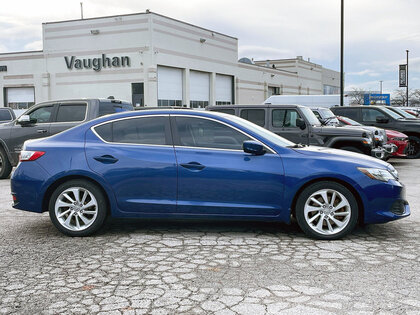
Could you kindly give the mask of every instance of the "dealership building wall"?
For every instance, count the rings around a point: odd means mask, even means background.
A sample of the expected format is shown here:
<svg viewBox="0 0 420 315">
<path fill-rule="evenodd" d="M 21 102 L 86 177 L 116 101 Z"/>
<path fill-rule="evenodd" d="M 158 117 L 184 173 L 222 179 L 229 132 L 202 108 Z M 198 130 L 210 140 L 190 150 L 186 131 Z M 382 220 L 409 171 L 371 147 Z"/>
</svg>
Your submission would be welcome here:
<svg viewBox="0 0 420 315">
<path fill-rule="evenodd" d="M 272 94 L 333 94 L 339 87 L 339 73 L 298 57 L 293 59 L 238 62 L 238 39 L 151 12 L 134 14 L 48 23 L 42 24 L 43 50 L 39 51 L 0 54 L 0 105 L 18 108 L 44 101 L 73 98 L 105 98 L 109 96 L 129 101 L 138 106 L 156 106 L 177 105 L 197 107 L 219 104 L 250 104 L 261 103 Z"/>
</svg>

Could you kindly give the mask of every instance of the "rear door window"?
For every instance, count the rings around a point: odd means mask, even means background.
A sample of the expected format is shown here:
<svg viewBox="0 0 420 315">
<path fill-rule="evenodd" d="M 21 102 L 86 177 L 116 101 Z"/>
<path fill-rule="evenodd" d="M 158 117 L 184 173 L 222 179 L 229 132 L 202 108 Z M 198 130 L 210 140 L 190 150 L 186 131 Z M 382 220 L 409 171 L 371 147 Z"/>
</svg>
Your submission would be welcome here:
<svg viewBox="0 0 420 315">
<path fill-rule="evenodd" d="M 108 142 L 135 144 L 166 145 L 171 144 L 170 138 L 169 119 L 167 116 L 158 116 L 142 117 L 119 120 L 101 125 L 94 128 L 95 132 L 104 140 Z"/>
<path fill-rule="evenodd" d="M 85 120 L 87 107 L 86 103 L 80 103 L 76 104 L 60 104 L 57 114 L 56 122 L 77 122 Z"/>
<path fill-rule="evenodd" d="M 265 109 L 242 109 L 240 115 L 240 117 L 252 122 L 260 126 L 264 127 L 265 123 Z"/>
</svg>

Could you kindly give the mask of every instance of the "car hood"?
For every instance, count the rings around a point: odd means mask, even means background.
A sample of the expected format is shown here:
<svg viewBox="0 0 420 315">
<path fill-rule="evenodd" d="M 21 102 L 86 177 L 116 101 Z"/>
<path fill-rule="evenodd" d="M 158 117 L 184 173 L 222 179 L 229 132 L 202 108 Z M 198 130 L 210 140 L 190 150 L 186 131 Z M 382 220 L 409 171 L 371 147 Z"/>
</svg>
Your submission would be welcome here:
<svg viewBox="0 0 420 315">
<path fill-rule="evenodd" d="M 362 135 L 367 133 L 372 134 L 373 134 L 373 132 L 366 129 L 355 126 L 350 128 L 345 127 L 325 126 L 317 127 L 319 126 L 313 128 L 318 134 L 325 135 L 338 135 L 347 136 L 362 137 Z"/>
<path fill-rule="evenodd" d="M 387 137 L 390 138 L 402 138 L 409 137 L 406 134 L 393 130 L 386 130 Z"/>
<path fill-rule="evenodd" d="M 344 162 L 348 162 L 353 164 L 357 164 L 357 166 L 377 168 L 393 170 L 394 169 L 392 165 L 388 163 L 373 157 L 353 152 L 342 150 L 316 146 L 309 146 L 301 148 L 294 148 L 295 151 L 306 156 L 316 158 L 323 159 L 336 160 L 340 160 Z"/>
</svg>

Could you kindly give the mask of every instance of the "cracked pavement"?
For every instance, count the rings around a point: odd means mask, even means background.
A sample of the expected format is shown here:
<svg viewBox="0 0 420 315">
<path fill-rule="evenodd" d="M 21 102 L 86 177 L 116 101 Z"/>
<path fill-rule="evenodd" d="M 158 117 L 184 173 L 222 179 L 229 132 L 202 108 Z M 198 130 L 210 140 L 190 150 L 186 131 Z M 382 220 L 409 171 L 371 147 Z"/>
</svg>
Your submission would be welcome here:
<svg viewBox="0 0 420 315">
<path fill-rule="evenodd" d="M 406 187 L 412 215 L 405 219 L 381 225 L 370 225 L 359 227 L 345 239 L 337 241 L 318 241 L 306 238 L 296 224 L 288 225 L 276 223 L 212 221 L 111 220 L 100 234 L 87 238 L 69 238 L 59 233 L 53 226 L 47 214 L 40 215 L 11 209 L 10 180 L 0 180 L 0 314 L 253 314 L 420 314 L 420 252 L 419 248 L 420 230 L 420 160 L 393 160 L 393 163 Z"/>
</svg>

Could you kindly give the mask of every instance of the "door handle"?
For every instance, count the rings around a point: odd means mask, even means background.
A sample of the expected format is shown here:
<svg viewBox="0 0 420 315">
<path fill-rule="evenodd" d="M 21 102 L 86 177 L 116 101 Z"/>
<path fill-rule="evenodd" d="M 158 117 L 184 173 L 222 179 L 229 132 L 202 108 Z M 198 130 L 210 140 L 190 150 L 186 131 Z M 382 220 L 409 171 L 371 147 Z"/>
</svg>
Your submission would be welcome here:
<svg viewBox="0 0 420 315">
<path fill-rule="evenodd" d="M 190 163 L 186 163 L 180 164 L 181 166 L 190 170 L 197 171 L 201 170 L 205 168 L 205 166 L 197 162 L 188 162 Z"/>
<path fill-rule="evenodd" d="M 102 163 L 107 164 L 112 164 L 117 162 L 118 160 L 118 159 L 110 155 L 101 155 L 103 156 L 98 156 L 94 157 L 94 159 Z"/>
<path fill-rule="evenodd" d="M 37 133 L 42 134 L 43 133 L 47 133 L 47 130 L 45 129 L 39 129 L 38 128 Z"/>
</svg>

